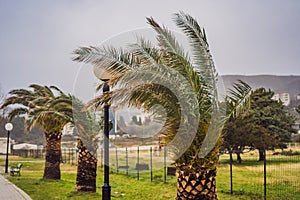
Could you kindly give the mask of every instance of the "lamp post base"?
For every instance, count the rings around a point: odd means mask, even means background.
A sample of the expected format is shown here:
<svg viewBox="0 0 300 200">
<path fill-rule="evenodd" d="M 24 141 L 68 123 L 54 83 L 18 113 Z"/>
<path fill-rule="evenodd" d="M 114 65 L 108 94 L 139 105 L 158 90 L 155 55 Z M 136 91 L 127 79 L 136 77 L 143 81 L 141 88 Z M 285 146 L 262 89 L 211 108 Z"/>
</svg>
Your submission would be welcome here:
<svg viewBox="0 0 300 200">
<path fill-rule="evenodd" d="M 102 187 L 102 200 L 110 200 L 111 198 L 111 186 L 109 184 L 105 183 L 104 184 Z"/>
<path fill-rule="evenodd" d="M 8 158 L 6 158 L 6 160 L 5 164 L 6 162 L 5 167 L 5 173 L 8 173 Z M 7 153 L 7 155 L 8 155 L 8 154 Z"/>
</svg>

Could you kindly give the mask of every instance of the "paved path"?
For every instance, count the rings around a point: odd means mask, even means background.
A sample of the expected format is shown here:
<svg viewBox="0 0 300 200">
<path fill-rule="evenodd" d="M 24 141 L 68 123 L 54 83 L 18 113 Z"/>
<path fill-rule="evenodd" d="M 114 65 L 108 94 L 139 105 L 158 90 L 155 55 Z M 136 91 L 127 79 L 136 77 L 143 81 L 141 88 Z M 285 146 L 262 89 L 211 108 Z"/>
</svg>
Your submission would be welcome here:
<svg viewBox="0 0 300 200">
<path fill-rule="evenodd" d="M 26 193 L 16 186 L 10 182 L 4 177 L 9 175 L 4 175 L 0 174 L 0 199 L 3 200 L 32 200 Z M 4 168 L 0 166 L 0 172 L 4 172 Z"/>
</svg>

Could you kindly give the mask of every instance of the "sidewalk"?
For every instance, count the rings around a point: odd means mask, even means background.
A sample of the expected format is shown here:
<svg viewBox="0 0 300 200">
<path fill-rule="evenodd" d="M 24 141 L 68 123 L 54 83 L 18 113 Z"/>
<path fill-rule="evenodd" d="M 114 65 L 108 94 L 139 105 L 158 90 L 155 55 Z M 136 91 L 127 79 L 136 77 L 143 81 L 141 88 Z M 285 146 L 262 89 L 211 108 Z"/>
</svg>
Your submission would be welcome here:
<svg viewBox="0 0 300 200">
<path fill-rule="evenodd" d="M 4 175 L 0 174 L 0 199 L 7 200 L 32 200 L 26 193 L 16 186 L 10 182 L 4 177 L 10 175 Z M 1 165 L 0 168 L 0 172 L 4 172 L 4 169 Z"/>
</svg>

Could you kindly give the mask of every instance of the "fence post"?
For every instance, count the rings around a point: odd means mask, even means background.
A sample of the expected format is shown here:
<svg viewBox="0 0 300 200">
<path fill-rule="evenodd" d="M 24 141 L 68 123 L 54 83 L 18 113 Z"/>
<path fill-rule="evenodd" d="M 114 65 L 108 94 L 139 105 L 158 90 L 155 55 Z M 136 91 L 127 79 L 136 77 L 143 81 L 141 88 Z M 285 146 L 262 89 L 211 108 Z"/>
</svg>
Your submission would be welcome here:
<svg viewBox="0 0 300 200">
<path fill-rule="evenodd" d="M 103 150 L 101 146 L 100 151 L 100 161 L 101 165 L 100 165 L 102 169 L 103 165 Z"/>
<path fill-rule="evenodd" d="M 67 162 L 67 154 L 66 156 L 67 152 L 66 154 L 66 149 L 64 149 L 64 160 L 66 164 Z"/>
<path fill-rule="evenodd" d="M 153 178 L 152 165 L 152 147 L 150 147 L 150 179 L 152 183 Z"/>
<path fill-rule="evenodd" d="M 116 164 L 117 174 L 119 172 L 118 168 L 119 170 L 118 163 L 118 156 L 117 147 L 115 148 L 116 150 L 115 149 L 116 157 Z"/>
<path fill-rule="evenodd" d="M 128 162 L 128 150 L 126 146 L 126 174 L 128 177 L 128 167 L 129 169 Z"/>
<path fill-rule="evenodd" d="M 71 152 L 70 147 L 68 151 L 69 151 L 69 163 L 71 163 Z"/>
<path fill-rule="evenodd" d="M 233 194 L 233 186 L 232 171 L 232 166 L 233 162 L 232 153 L 232 148 L 229 149 L 230 161 L 230 194 Z"/>
<path fill-rule="evenodd" d="M 61 149 L 60 157 L 61 161 L 61 163 L 64 163 L 63 156 L 63 149 Z M 46 152 L 44 152 L 45 158 L 46 156 Z"/>
<path fill-rule="evenodd" d="M 78 158 L 77 151 L 78 150 L 77 147 L 75 147 L 75 165 L 79 164 L 78 163 L 78 159 L 77 156 Z"/>
<path fill-rule="evenodd" d="M 166 165 L 166 146 L 164 146 L 164 181 L 166 184 L 166 168 L 167 170 Z"/>
<path fill-rule="evenodd" d="M 267 158 L 266 153 L 266 148 L 264 145 L 264 200 L 266 200 L 267 192 L 266 183 L 266 179 L 267 175 L 266 172 L 267 174 L 266 167 L 266 162 Z"/>
<path fill-rule="evenodd" d="M 136 164 L 137 172 L 137 178 L 139 181 L 139 145 L 137 148 L 137 166 Z"/>
<path fill-rule="evenodd" d="M 71 148 L 71 165 L 73 165 L 73 160 L 74 152 L 73 148 Z"/>
</svg>

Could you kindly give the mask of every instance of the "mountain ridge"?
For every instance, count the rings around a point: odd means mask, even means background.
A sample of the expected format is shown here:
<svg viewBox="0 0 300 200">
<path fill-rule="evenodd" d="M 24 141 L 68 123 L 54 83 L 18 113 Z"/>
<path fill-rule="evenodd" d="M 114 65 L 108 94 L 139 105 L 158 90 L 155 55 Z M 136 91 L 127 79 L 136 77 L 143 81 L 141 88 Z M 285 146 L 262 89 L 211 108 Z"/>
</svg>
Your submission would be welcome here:
<svg viewBox="0 0 300 200">
<path fill-rule="evenodd" d="M 253 89 L 257 89 L 258 88 L 263 87 L 267 89 L 270 89 L 276 93 L 281 93 L 286 92 L 290 94 L 291 100 L 295 100 L 296 99 L 296 95 L 300 94 L 300 75 L 273 75 L 264 74 L 260 75 L 222 75 L 221 77 L 223 81 L 224 85 L 226 89 L 232 88 L 232 84 L 240 79 L 250 85 Z"/>
</svg>

